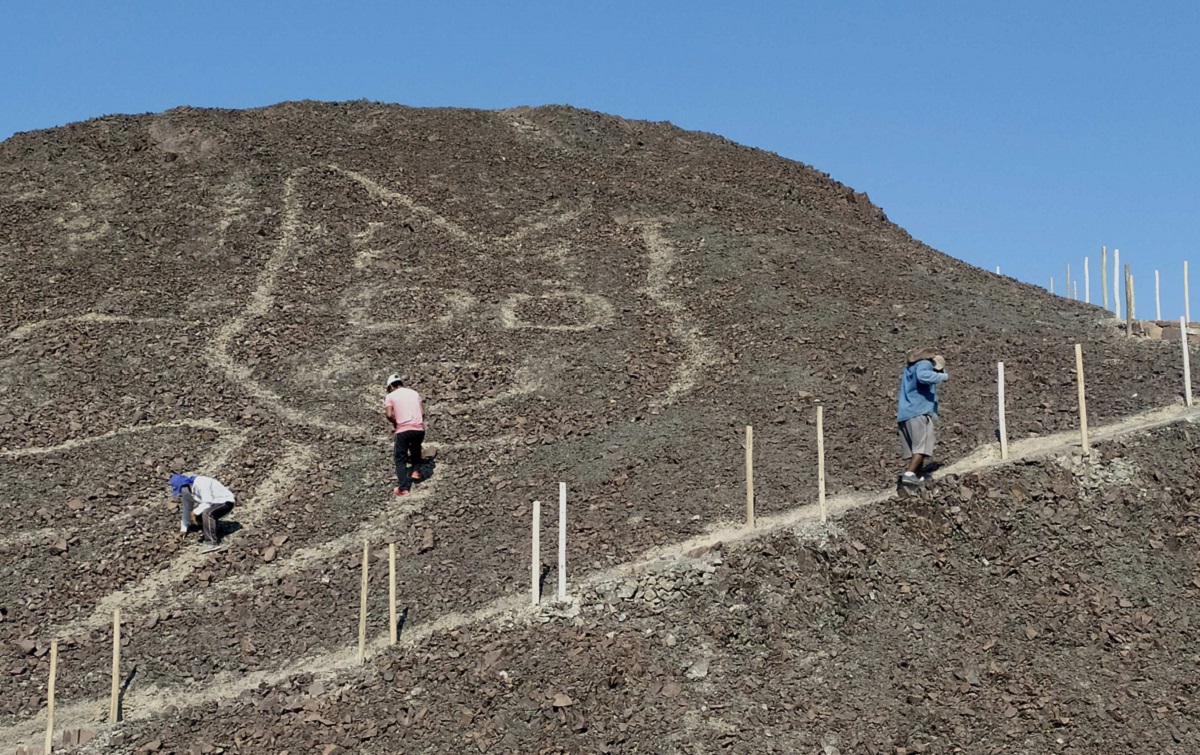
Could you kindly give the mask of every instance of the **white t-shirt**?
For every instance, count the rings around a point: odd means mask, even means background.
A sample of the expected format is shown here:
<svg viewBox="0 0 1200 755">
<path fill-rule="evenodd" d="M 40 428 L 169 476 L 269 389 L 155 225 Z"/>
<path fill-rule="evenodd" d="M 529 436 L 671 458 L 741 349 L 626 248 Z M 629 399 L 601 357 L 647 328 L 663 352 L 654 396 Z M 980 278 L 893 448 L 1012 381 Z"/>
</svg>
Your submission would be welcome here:
<svg viewBox="0 0 1200 755">
<path fill-rule="evenodd" d="M 193 497 L 198 504 L 193 513 L 199 515 L 219 504 L 235 502 L 235 497 L 232 492 L 216 479 L 210 477 L 197 475 L 191 485 Z"/>
</svg>

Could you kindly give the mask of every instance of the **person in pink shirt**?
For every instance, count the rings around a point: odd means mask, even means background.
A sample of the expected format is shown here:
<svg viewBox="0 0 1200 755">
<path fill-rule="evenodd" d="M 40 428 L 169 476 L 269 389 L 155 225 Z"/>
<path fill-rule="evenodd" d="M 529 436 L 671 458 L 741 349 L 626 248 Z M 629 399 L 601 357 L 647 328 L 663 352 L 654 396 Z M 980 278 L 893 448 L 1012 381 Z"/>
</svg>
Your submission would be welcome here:
<svg viewBox="0 0 1200 755">
<path fill-rule="evenodd" d="M 394 464 L 398 484 L 393 492 L 398 496 L 408 495 L 413 483 L 421 480 L 422 445 L 425 435 L 421 398 L 415 390 L 404 387 L 400 376 L 393 374 L 386 381 L 385 416 L 394 433 Z"/>
</svg>

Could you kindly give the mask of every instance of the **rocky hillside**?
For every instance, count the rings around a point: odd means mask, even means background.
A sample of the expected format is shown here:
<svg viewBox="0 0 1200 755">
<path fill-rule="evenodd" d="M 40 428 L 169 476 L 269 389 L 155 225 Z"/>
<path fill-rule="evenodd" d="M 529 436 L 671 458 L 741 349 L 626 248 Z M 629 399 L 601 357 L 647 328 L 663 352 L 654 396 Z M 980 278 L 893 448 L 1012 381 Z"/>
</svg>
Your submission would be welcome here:
<svg viewBox="0 0 1200 755">
<path fill-rule="evenodd" d="M 188 707 L 170 691 L 258 674 L 273 679 L 307 658 L 330 658 L 355 641 L 357 621 L 357 554 L 365 540 L 396 543 L 408 622 L 415 628 L 525 589 L 530 501 L 555 499 L 559 479 L 570 488 L 572 568 L 586 574 L 741 516 L 743 426 L 755 425 L 759 512 L 783 511 L 816 496 L 814 401 L 825 405 L 830 492 L 880 489 L 895 479 L 894 389 L 906 348 L 932 342 L 949 358 L 941 451 L 951 459 L 993 440 L 996 360 L 1006 364 L 1012 437 L 1069 429 L 1076 422 L 1072 343 L 1085 344 L 1091 418 L 1097 423 L 1178 400 L 1177 345 L 1123 338 L 1101 311 L 962 264 L 913 240 L 867 198 L 809 167 L 709 135 L 561 107 L 488 112 L 304 102 L 251 111 L 177 110 L 158 115 L 113 117 L 12 137 L 0 146 L 0 570 L 0 728 L 30 725 L 43 707 L 49 639 L 61 640 L 59 701 L 106 707 L 108 621 L 119 606 L 129 623 L 125 657 L 138 668 L 129 692 L 158 690 L 158 708 L 127 709 L 131 719 Z M 425 396 L 433 476 L 406 500 L 391 497 L 389 439 L 381 416 L 382 380 L 397 371 Z M 212 472 L 239 494 L 226 552 L 208 557 L 176 535 L 165 479 L 183 469 Z"/>
</svg>

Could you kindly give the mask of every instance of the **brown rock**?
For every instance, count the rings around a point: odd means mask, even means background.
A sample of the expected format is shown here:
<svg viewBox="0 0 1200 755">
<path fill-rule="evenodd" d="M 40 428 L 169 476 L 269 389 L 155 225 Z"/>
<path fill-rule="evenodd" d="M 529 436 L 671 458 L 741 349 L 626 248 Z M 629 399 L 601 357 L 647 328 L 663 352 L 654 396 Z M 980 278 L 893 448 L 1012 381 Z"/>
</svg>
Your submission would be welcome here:
<svg viewBox="0 0 1200 755">
<path fill-rule="evenodd" d="M 571 697 L 564 693 L 557 693 L 553 700 L 553 706 L 557 708 L 565 708 L 574 705 L 574 702 Z"/>
<path fill-rule="evenodd" d="M 272 545 L 264 549 L 261 554 L 262 561 L 269 563 L 275 560 L 277 553 L 276 547 Z"/>
</svg>

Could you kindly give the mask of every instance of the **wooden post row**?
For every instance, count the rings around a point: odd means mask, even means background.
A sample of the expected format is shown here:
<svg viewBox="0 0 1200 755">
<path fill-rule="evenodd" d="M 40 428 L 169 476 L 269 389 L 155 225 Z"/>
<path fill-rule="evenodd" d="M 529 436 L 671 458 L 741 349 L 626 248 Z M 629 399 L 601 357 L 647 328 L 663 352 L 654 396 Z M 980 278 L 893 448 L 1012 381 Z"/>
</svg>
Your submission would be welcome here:
<svg viewBox="0 0 1200 755">
<path fill-rule="evenodd" d="M 755 528 L 755 511 L 753 465 L 753 426 L 746 426 L 745 448 L 746 454 L 746 527 Z"/>
<path fill-rule="evenodd" d="M 823 406 L 819 404 L 816 408 L 817 443 L 818 449 L 818 486 L 820 515 L 822 523 L 827 523 L 825 471 L 825 461 L 823 427 Z"/>
<path fill-rule="evenodd" d="M 1180 324 L 1183 358 L 1183 366 L 1185 389 L 1185 404 L 1188 408 L 1192 406 L 1192 391 L 1190 373 L 1190 359 L 1188 343 L 1187 326 L 1186 316 L 1181 316 L 1180 320 Z"/>
<path fill-rule="evenodd" d="M 1001 459 L 1008 459 L 1008 448 L 1006 427 L 1005 400 L 1005 383 L 1004 364 L 1002 361 L 998 363 L 998 402 L 999 434 L 1001 454 Z"/>
<path fill-rule="evenodd" d="M 1080 423 L 1081 445 L 1084 454 L 1090 454 L 1090 450 L 1087 421 L 1085 381 L 1081 344 L 1076 343 L 1075 348 Z"/>
<path fill-rule="evenodd" d="M 565 482 L 560 482 L 558 563 L 558 601 L 566 601 L 567 597 L 566 545 L 567 487 Z"/>
<path fill-rule="evenodd" d="M 358 656 L 359 665 L 363 665 L 365 661 L 367 625 L 368 577 L 370 550 L 369 541 L 364 541 L 361 571 L 360 610 Z"/>
</svg>

